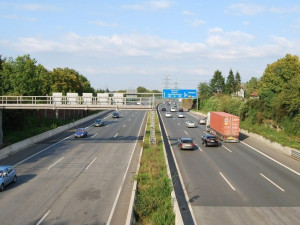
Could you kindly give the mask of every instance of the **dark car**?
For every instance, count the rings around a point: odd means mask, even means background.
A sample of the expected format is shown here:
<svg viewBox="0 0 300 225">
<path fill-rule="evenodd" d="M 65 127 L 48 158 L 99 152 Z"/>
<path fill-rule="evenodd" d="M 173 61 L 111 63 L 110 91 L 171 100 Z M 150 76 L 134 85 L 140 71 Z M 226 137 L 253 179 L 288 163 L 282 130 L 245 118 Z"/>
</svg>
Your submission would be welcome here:
<svg viewBox="0 0 300 225">
<path fill-rule="evenodd" d="M 205 134 L 207 135 L 202 136 L 202 143 L 205 147 L 208 146 L 218 146 L 218 139 L 216 135 L 209 134 Z"/>
<path fill-rule="evenodd" d="M 104 125 L 104 121 L 100 119 L 96 119 L 94 123 L 95 128 L 96 127 L 100 127 Z"/>
<path fill-rule="evenodd" d="M 164 108 L 161 108 L 161 111 L 166 111 L 166 108 L 162 107 Z"/>
<path fill-rule="evenodd" d="M 183 112 L 183 108 L 179 108 L 178 110 L 179 112 Z"/>
<path fill-rule="evenodd" d="M 6 165 L 0 165 L 0 190 L 1 192 L 4 191 L 5 186 L 6 186 L 11 183 L 16 183 L 17 181 L 17 177 L 16 172 L 12 166 Z"/>
<path fill-rule="evenodd" d="M 74 136 L 76 137 L 74 138 L 80 137 L 84 138 L 87 137 L 88 132 L 87 132 L 85 128 L 78 128 Z"/>
<path fill-rule="evenodd" d="M 193 150 L 194 149 L 194 145 L 193 140 L 192 138 L 181 138 L 179 139 L 178 140 L 178 145 L 177 143 L 178 147 L 182 150 L 185 149 L 189 149 Z"/>
<path fill-rule="evenodd" d="M 113 112 L 112 117 L 113 118 L 119 118 L 119 113 L 117 112 Z"/>
</svg>

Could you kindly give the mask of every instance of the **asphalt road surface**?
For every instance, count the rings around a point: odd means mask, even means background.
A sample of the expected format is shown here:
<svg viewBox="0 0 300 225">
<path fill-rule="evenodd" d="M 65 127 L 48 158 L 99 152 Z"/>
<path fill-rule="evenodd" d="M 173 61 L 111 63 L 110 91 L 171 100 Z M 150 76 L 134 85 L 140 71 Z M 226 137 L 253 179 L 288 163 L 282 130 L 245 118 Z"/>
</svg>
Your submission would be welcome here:
<svg viewBox="0 0 300 225">
<path fill-rule="evenodd" d="M 0 225 L 51 224 L 125 224 L 132 187 L 134 173 L 136 169 L 145 127 L 146 111 L 125 111 L 119 111 L 121 118 L 113 119 L 110 114 L 104 115 L 105 127 L 92 127 L 93 120 L 81 125 L 88 128 L 88 138 L 74 138 L 75 128 L 62 133 L 42 142 L 38 143 L 19 154 L 1 160 L 0 164 L 14 164 L 18 175 L 18 183 L 7 186 L 4 192 L 0 193 Z"/>
<path fill-rule="evenodd" d="M 185 190 L 187 201 L 190 207 L 196 224 L 210 224 L 214 225 L 221 224 L 300 224 L 300 163 L 278 152 L 265 144 L 243 135 L 240 136 L 241 143 L 228 143 L 220 142 L 218 147 L 205 147 L 202 145 L 201 138 L 205 133 L 205 126 L 198 124 L 196 128 L 186 128 L 185 123 L 186 119 L 198 122 L 200 116 L 196 116 L 184 111 L 185 118 L 178 118 L 178 112 L 172 112 L 172 118 L 165 118 L 164 113 L 159 106 L 159 108 L 169 140 Z M 187 150 L 180 150 L 177 146 L 177 140 L 181 137 L 192 137 L 197 146 L 193 151 Z M 171 106 L 166 106 L 168 112 Z"/>
</svg>

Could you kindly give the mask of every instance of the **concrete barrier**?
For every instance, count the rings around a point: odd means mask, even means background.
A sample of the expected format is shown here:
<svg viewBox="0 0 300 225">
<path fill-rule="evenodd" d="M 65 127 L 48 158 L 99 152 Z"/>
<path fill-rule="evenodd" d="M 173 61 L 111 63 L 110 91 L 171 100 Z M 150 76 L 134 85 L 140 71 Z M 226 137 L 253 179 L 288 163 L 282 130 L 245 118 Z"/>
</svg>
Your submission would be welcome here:
<svg viewBox="0 0 300 225">
<path fill-rule="evenodd" d="M 29 138 L 24 140 L 8 146 L 2 149 L 0 149 L 0 159 L 7 157 L 16 153 L 36 143 L 46 139 L 57 134 L 67 130 L 87 121 L 100 116 L 100 115 L 111 112 L 109 111 L 106 111 L 95 114 L 94 114 L 84 118 L 65 125 L 49 131 L 43 133 Z"/>
</svg>

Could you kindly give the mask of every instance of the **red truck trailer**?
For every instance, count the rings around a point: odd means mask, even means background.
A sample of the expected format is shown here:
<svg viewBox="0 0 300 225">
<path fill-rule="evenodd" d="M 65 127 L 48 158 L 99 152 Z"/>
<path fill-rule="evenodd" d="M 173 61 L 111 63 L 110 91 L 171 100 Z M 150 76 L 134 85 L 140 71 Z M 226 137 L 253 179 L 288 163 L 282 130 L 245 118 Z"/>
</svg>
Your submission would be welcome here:
<svg viewBox="0 0 300 225">
<path fill-rule="evenodd" d="M 222 112 L 210 112 L 209 114 L 208 112 L 207 127 L 210 132 L 211 133 L 216 135 L 220 139 L 226 142 L 239 142 L 239 117 L 228 113 Z"/>
</svg>

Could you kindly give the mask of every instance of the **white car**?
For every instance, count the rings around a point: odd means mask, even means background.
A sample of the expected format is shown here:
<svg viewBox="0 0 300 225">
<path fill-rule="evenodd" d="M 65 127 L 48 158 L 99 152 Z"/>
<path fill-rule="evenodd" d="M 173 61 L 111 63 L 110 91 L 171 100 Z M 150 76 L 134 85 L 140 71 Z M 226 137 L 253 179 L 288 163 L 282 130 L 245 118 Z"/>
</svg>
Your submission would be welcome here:
<svg viewBox="0 0 300 225">
<path fill-rule="evenodd" d="M 173 117 L 172 116 L 170 112 L 166 112 L 165 115 L 166 119 L 167 118 Z"/>
<path fill-rule="evenodd" d="M 178 118 L 185 118 L 185 116 L 184 115 L 180 113 L 179 115 L 178 113 Z"/>
<path fill-rule="evenodd" d="M 196 126 L 195 122 L 191 121 L 186 121 L 186 126 L 189 128 L 195 128 Z"/>
<path fill-rule="evenodd" d="M 199 124 L 204 124 L 205 126 L 207 118 L 205 118 L 207 117 L 203 118 L 199 120 Z"/>
<path fill-rule="evenodd" d="M 175 107 L 171 107 L 171 111 L 170 109 L 171 112 L 176 112 L 176 108 Z"/>
</svg>

